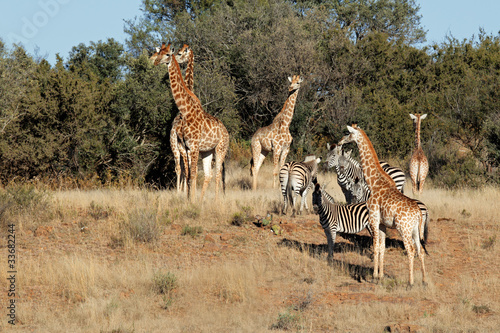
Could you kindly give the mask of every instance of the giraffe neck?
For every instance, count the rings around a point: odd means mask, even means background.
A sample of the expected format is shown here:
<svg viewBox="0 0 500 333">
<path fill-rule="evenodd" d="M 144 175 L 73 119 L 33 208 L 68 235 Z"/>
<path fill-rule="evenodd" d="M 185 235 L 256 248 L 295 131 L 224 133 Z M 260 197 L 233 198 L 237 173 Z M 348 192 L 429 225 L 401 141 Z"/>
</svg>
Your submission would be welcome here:
<svg viewBox="0 0 500 333">
<path fill-rule="evenodd" d="M 377 155 L 371 142 L 365 132 L 360 129 L 360 138 L 357 144 L 359 149 L 362 167 L 364 177 L 366 182 L 372 193 L 374 193 L 372 189 L 379 175 L 385 175 L 390 178 L 383 170 L 381 166 Z"/>
<path fill-rule="evenodd" d="M 421 119 L 419 115 L 415 122 L 414 121 L 415 129 L 415 148 L 417 148 L 417 149 L 421 147 L 420 138 L 420 129 Z"/>
<path fill-rule="evenodd" d="M 187 88 L 191 91 L 193 91 L 194 85 L 194 73 L 193 75 L 194 69 L 194 53 L 190 52 L 187 66 L 185 76 L 185 83 Z"/>
<path fill-rule="evenodd" d="M 185 90 L 185 85 L 183 81 L 179 64 L 176 60 L 174 55 L 172 55 L 172 59 L 170 64 L 168 65 L 169 79 L 171 87 L 172 94 L 176 104 L 183 117 L 187 116 L 191 112 L 187 106 L 188 102 L 188 95 Z"/>
<path fill-rule="evenodd" d="M 168 65 L 169 77 L 172 93 L 177 106 L 183 117 L 187 119 L 188 115 L 194 115 L 203 116 L 203 111 L 200 100 L 187 88 L 182 76 L 181 70 L 179 65 L 173 54 L 172 59 L 170 64 Z"/>
<path fill-rule="evenodd" d="M 281 111 L 276 117 L 275 119 L 279 119 L 281 123 L 281 126 L 284 126 L 289 127 L 291 123 L 293 117 L 294 109 L 298 93 L 298 89 L 297 89 L 290 94 L 283 107 Z"/>
</svg>

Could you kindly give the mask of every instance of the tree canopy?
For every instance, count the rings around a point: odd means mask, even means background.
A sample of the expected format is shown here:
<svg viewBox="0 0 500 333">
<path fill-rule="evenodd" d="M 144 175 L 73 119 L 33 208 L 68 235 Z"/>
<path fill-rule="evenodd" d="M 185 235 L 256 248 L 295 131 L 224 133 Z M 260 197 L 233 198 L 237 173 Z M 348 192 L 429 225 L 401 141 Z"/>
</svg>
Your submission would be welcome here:
<svg viewBox="0 0 500 333">
<path fill-rule="evenodd" d="M 96 179 L 103 183 L 128 177 L 138 183 L 146 182 L 158 186 L 171 186 L 173 177 L 173 163 L 168 140 L 171 124 L 178 111 L 172 99 L 166 66 L 154 66 L 147 60 L 151 50 L 165 40 L 177 48 L 189 43 L 195 55 L 194 90 L 206 111 L 220 119 L 228 129 L 233 143 L 246 147 L 255 130 L 269 124 L 282 107 L 288 92 L 288 76 L 299 74 L 304 78 L 290 129 L 293 137 L 290 158 L 298 158 L 305 153 L 325 154 L 327 142 L 337 142 L 344 134 L 346 125 L 356 122 L 367 131 L 380 156 L 406 168 L 413 145 L 413 128 L 409 113 L 429 113 L 422 125 L 422 144 L 431 164 L 430 177 L 445 186 L 478 186 L 487 182 L 499 183 L 497 168 L 500 162 L 500 114 L 498 109 L 500 89 L 500 36 L 488 35 L 482 31 L 475 37 L 460 41 L 450 37 L 440 45 L 422 46 L 426 33 L 420 25 L 419 7 L 414 0 L 313 0 L 295 1 L 273 0 L 230 1 L 204 0 L 183 1 L 165 0 L 142 0 L 143 16 L 126 21 L 124 28 L 129 37 L 124 46 L 112 39 L 75 45 L 65 61 L 60 57 L 54 67 L 44 60 L 36 60 L 17 44 L 10 49 L 0 42 L 0 179 L 5 183 L 14 178 L 29 179 Z M 246 159 L 249 155 L 237 156 L 234 150 L 229 159 Z"/>
</svg>

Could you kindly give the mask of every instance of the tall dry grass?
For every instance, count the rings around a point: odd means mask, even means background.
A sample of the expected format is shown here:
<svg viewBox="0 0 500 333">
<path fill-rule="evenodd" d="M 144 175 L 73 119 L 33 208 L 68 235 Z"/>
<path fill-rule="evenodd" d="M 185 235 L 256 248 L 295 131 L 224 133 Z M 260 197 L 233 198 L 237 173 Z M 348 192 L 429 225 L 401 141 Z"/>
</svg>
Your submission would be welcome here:
<svg viewBox="0 0 500 333">
<path fill-rule="evenodd" d="M 47 332 L 239 332 L 289 331 L 306 332 L 336 331 L 343 332 L 383 331 L 387 327 L 411 326 L 422 331 L 448 332 L 452 331 L 493 332 L 499 325 L 499 274 L 498 215 L 496 207 L 500 197 L 500 189 L 448 191 L 427 186 L 421 198 L 432 214 L 429 255 L 426 259 L 430 283 L 422 287 L 418 261 L 416 260 L 416 285 L 408 290 L 406 257 L 401 249 L 387 249 L 386 279 L 378 284 L 371 283 L 371 260 L 369 250 L 363 253 L 347 246 L 348 242 L 338 236 L 339 248 L 331 265 L 326 262 L 326 253 L 321 248 L 327 241 L 320 228 L 308 226 L 308 221 L 318 221 L 314 214 L 280 219 L 298 228 L 276 237 L 270 230 L 254 226 L 255 215 L 273 214 L 275 221 L 279 220 L 277 213 L 282 201 L 280 190 L 272 188 L 272 166 L 266 162 L 259 175 L 259 188 L 255 193 L 249 189 L 251 181 L 247 167 L 232 166 L 228 168 L 226 194 L 216 201 L 212 182 L 203 203 L 191 203 L 175 191 L 157 191 L 141 189 L 65 190 L 45 192 L 41 200 L 38 192 L 27 192 L 22 208 L 13 204 L 1 217 L 3 229 L 8 220 L 18 225 L 18 248 L 19 258 L 17 324 L 15 328 L 0 320 L 0 328 L 9 330 Z M 318 179 L 339 202 L 344 200 L 333 173 L 321 173 Z M 248 218 L 241 224 L 231 224 L 237 213 Z M 199 233 L 182 233 L 186 226 L 200 229 Z M 162 280 L 172 287 L 167 290 L 157 287 Z M 7 272 L 4 268 L 0 273 L 0 280 L 5 281 Z M 405 193 L 411 197 L 411 186 L 407 183 Z M 5 293 L 0 296 L 3 305 L 7 299 Z"/>
</svg>

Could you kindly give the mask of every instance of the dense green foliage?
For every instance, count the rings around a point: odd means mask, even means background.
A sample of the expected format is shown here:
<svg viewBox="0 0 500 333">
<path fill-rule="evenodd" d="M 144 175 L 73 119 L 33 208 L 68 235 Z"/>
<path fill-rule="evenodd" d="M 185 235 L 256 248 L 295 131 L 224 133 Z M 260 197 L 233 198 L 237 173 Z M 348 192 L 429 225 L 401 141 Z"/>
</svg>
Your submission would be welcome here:
<svg viewBox="0 0 500 333">
<path fill-rule="evenodd" d="M 220 118 L 228 129 L 232 140 L 245 146 L 258 128 L 269 124 L 282 107 L 287 96 L 288 76 L 299 74 L 304 77 L 290 130 L 294 138 L 290 158 L 306 153 L 325 154 L 326 142 L 335 143 L 345 134 L 346 125 L 356 122 L 366 130 L 381 157 L 398 161 L 405 167 L 413 148 L 414 132 L 409 113 L 425 113 L 429 115 L 422 125 L 422 144 L 431 164 L 430 176 L 439 184 L 451 187 L 478 186 L 487 182 L 497 183 L 500 155 L 500 37 L 480 33 L 463 42 L 450 37 L 440 45 L 421 47 L 426 35 L 420 25 L 419 9 L 414 0 L 298 1 L 269 0 L 199 1 L 143 0 L 143 17 L 126 21 L 125 30 L 130 36 L 125 46 L 112 39 L 74 46 L 66 61 L 60 57 L 54 67 L 44 60 L 36 60 L 16 44 L 11 50 L 0 42 L 0 176 L 3 183 L 16 179 L 98 179 L 102 182 L 115 181 L 127 177 L 138 184 L 171 185 L 173 177 L 173 163 L 168 140 L 172 120 L 178 112 L 171 95 L 166 67 L 154 67 L 148 60 L 148 51 L 166 41 L 178 48 L 187 42 L 195 53 L 194 88 L 206 111 Z M 230 152 L 229 158 L 239 158 Z"/>
</svg>

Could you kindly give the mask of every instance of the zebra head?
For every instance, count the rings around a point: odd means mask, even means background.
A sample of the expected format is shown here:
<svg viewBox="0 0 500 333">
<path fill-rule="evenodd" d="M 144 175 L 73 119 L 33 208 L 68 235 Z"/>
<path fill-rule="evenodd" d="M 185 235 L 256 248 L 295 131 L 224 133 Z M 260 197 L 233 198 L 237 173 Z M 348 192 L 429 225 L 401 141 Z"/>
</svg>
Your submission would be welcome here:
<svg viewBox="0 0 500 333">
<path fill-rule="evenodd" d="M 357 178 L 353 181 L 355 182 L 351 184 L 350 189 L 351 192 L 353 197 L 354 197 L 353 203 L 358 203 L 363 202 L 363 198 L 365 194 L 365 191 L 362 182 L 359 178 L 355 177 Z"/>
<path fill-rule="evenodd" d="M 352 151 L 353 150 L 346 151 L 342 150 L 340 155 L 337 158 L 338 171 L 344 172 L 348 167 L 350 162 L 350 158 Z"/>
<path fill-rule="evenodd" d="M 331 148 L 329 144 L 327 144 L 328 151 L 326 161 L 328 165 L 328 168 L 336 167 L 338 165 L 339 161 L 339 156 L 341 155 L 342 151 L 342 145 L 338 145 L 334 144 Z"/>
<path fill-rule="evenodd" d="M 312 202 L 314 214 L 318 214 L 319 208 L 322 204 L 322 189 L 320 184 L 316 182 L 315 183 L 314 191 L 312 194 Z"/>
</svg>

